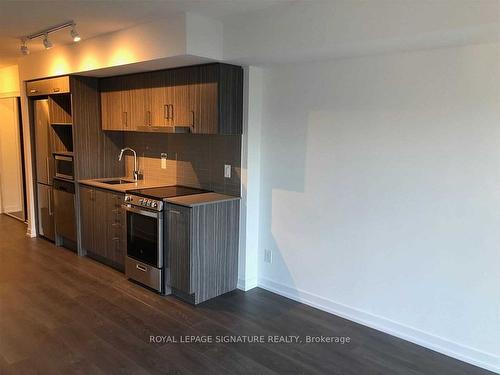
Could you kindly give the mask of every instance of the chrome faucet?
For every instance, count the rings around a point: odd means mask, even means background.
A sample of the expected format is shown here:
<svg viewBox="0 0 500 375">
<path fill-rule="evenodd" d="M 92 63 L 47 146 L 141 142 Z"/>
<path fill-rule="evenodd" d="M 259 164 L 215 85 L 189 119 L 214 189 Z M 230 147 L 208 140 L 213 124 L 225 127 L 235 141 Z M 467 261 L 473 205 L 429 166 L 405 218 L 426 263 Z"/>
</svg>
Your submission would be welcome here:
<svg viewBox="0 0 500 375">
<path fill-rule="evenodd" d="M 127 150 L 132 152 L 134 156 L 134 169 L 133 173 L 134 181 L 138 181 L 140 176 L 137 163 L 137 156 L 136 151 L 128 147 L 125 147 L 120 151 L 119 158 L 118 158 L 120 162 L 122 160 L 123 154 Z"/>
</svg>

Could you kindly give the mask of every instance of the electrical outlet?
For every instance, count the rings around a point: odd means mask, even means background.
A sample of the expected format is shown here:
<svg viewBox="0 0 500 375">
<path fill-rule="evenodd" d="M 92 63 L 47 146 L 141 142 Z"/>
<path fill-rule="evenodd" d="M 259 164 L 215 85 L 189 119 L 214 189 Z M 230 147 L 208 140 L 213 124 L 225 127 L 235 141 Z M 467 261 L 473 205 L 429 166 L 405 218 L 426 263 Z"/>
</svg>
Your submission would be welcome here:
<svg viewBox="0 0 500 375">
<path fill-rule="evenodd" d="M 168 154 L 166 153 L 161 153 L 161 169 L 165 169 L 167 168 L 167 164 Z"/>
<path fill-rule="evenodd" d="M 227 178 L 231 178 L 231 165 L 226 165 L 228 164 L 224 165 L 224 177 Z"/>
<path fill-rule="evenodd" d="M 268 249 L 264 249 L 264 262 L 272 264 L 272 251 Z"/>
</svg>

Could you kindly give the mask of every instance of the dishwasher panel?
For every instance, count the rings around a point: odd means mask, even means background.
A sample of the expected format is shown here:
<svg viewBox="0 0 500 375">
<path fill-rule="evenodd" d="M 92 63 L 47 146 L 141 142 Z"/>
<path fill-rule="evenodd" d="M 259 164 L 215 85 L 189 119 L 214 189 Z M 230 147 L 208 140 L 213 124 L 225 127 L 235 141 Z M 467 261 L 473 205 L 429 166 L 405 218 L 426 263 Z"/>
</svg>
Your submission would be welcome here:
<svg viewBox="0 0 500 375">
<path fill-rule="evenodd" d="M 76 227 L 75 200 L 75 186 L 73 182 L 63 180 L 55 178 L 53 180 L 54 204 L 54 213 L 55 229 L 57 236 L 63 237 L 74 242 L 77 242 Z"/>
</svg>

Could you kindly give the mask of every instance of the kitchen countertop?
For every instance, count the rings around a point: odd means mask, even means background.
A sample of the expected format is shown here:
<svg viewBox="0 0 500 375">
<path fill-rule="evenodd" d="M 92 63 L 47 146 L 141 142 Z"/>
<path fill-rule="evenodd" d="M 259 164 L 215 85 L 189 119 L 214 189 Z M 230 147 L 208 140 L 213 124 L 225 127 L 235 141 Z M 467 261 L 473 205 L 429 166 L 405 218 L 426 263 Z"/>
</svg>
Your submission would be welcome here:
<svg viewBox="0 0 500 375">
<path fill-rule="evenodd" d="M 166 202 L 169 203 L 189 207 L 191 207 L 219 202 L 235 200 L 239 200 L 240 197 L 233 196 L 212 192 L 196 194 L 169 198 L 166 199 Z"/>
<path fill-rule="evenodd" d="M 136 182 L 133 182 L 133 178 L 127 177 L 119 177 L 115 178 L 106 178 L 94 179 L 80 180 L 79 183 L 82 184 L 108 190 L 124 193 L 129 190 L 136 189 L 147 188 L 160 187 L 170 185 L 164 181 L 154 180 L 140 180 Z M 132 181 L 130 183 L 120 184 L 110 184 L 104 183 L 104 181 L 117 180 L 117 179 L 130 180 Z"/>
<path fill-rule="evenodd" d="M 147 188 L 159 187 L 173 185 L 164 181 L 154 180 L 140 180 L 136 182 L 121 184 L 108 184 L 103 181 L 122 179 L 125 180 L 132 180 L 132 178 L 126 177 L 117 177 L 115 178 L 105 178 L 81 180 L 78 182 L 84 185 L 96 187 L 101 189 L 124 193 L 129 190 Z M 234 200 L 239 200 L 240 197 L 211 192 L 180 196 L 166 199 L 166 202 L 169 203 L 188 207 L 192 207 L 201 205 Z"/>
</svg>

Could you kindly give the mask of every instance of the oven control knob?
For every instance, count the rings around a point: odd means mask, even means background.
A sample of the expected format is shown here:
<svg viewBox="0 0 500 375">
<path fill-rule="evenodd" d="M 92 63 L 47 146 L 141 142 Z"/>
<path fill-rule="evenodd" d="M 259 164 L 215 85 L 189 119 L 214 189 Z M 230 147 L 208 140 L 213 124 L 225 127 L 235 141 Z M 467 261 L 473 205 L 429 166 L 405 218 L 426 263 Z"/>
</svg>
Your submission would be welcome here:
<svg viewBox="0 0 500 375">
<path fill-rule="evenodd" d="M 154 208 L 157 208 L 158 205 L 157 202 L 152 202 L 151 206 Z"/>
<path fill-rule="evenodd" d="M 131 197 L 129 196 L 125 196 L 125 200 L 124 198 L 125 202 L 130 202 L 131 201 Z"/>
<path fill-rule="evenodd" d="M 144 199 L 140 198 L 142 199 L 139 199 L 139 204 L 143 205 Z"/>
<path fill-rule="evenodd" d="M 147 201 L 147 206 L 150 207 L 151 207 L 152 203 L 152 201 L 150 200 Z"/>
</svg>

